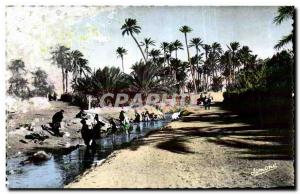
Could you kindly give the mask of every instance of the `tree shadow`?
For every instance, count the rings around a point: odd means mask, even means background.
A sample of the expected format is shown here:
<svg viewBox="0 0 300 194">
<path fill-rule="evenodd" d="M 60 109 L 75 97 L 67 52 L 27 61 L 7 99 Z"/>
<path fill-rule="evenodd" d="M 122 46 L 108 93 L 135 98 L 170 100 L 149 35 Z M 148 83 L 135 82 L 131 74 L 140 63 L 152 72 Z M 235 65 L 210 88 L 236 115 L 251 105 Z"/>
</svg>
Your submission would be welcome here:
<svg viewBox="0 0 300 194">
<path fill-rule="evenodd" d="M 166 150 L 174 153 L 181 154 L 186 154 L 193 153 L 195 152 L 190 151 L 190 149 L 184 144 L 185 140 L 177 138 L 173 138 L 173 139 L 168 140 L 157 144 L 156 147 L 160 149 Z"/>
<path fill-rule="evenodd" d="M 294 157 L 293 144 L 294 146 L 293 137 L 293 131 L 285 128 L 263 128 L 259 127 L 249 119 L 247 120 L 243 119 L 243 118 L 228 112 L 219 112 L 215 113 L 194 114 L 181 118 L 182 122 L 201 122 L 203 121 L 212 123 L 212 126 L 204 127 L 185 127 L 173 129 L 166 127 L 152 134 L 150 138 L 142 139 L 135 142 L 130 147 L 131 150 L 137 150 L 139 146 L 153 143 L 157 143 L 156 148 L 170 151 L 170 152 L 183 154 L 190 153 L 195 153 L 190 151 L 185 143 L 190 139 L 197 138 L 205 138 L 208 142 L 222 146 L 233 148 L 237 158 L 256 160 L 264 160 L 268 159 L 277 160 L 292 160 Z M 232 124 L 237 122 L 239 126 L 227 126 L 221 124 Z"/>
</svg>

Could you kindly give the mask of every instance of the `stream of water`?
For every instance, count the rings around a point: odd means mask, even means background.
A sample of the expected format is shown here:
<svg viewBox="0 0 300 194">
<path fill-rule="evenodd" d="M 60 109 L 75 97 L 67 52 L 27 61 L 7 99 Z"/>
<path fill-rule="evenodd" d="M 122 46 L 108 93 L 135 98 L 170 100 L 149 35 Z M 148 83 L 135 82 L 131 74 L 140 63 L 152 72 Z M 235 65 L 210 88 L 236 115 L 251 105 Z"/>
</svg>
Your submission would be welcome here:
<svg viewBox="0 0 300 194">
<path fill-rule="evenodd" d="M 134 139 L 143 137 L 149 132 L 160 128 L 166 125 L 170 121 L 170 117 L 165 120 L 147 122 L 142 122 L 137 124 L 133 124 L 134 129 L 130 135 L 122 134 L 115 136 L 114 140 L 110 137 L 103 138 L 97 142 L 97 148 L 94 154 L 84 146 L 82 146 L 66 155 L 56 154 L 52 154 L 51 160 L 38 164 L 34 164 L 20 165 L 19 163 L 28 157 L 24 155 L 22 155 L 13 158 L 7 159 L 7 180 L 8 188 L 12 189 L 31 188 L 61 188 L 65 185 L 73 181 L 75 177 L 81 174 L 95 164 L 102 161 L 118 147 L 126 145 Z M 140 130 L 136 130 L 139 126 Z"/>
</svg>

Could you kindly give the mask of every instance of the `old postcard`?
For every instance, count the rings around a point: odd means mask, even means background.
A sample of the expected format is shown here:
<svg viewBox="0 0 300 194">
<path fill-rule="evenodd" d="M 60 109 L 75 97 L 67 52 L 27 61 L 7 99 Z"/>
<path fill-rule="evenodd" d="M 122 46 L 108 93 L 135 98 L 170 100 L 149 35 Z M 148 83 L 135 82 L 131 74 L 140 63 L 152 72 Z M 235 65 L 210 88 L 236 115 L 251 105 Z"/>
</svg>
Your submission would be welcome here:
<svg viewBox="0 0 300 194">
<path fill-rule="evenodd" d="M 7 188 L 13 189 L 205 189 L 295 189 L 295 121 L 294 117 L 295 85 L 295 6 L 114 6 L 30 6 L 10 5 L 5 7 L 6 39 L 6 166 Z"/>
</svg>

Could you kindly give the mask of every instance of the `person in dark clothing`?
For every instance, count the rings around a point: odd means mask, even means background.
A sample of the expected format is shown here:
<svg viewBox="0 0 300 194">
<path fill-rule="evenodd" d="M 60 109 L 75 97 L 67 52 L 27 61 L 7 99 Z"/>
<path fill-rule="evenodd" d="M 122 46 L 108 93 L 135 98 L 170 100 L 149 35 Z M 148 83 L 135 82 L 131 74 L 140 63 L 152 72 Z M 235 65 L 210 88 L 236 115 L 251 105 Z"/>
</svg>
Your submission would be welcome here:
<svg viewBox="0 0 300 194">
<path fill-rule="evenodd" d="M 86 125 L 86 120 L 84 119 L 81 120 L 82 126 L 81 132 L 82 138 L 84 141 L 85 145 L 90 146 L 89 144 L 91 139 L 91 135 L 90 130 L 87 124 Z"/>
<path fill-rule="evenodd" d="M 101 128 L 106 124 L 102 122 L 99 120 L 99 117 L 97 113 L 94 118 L 94 119 L 96 122 L 97 123 L 93 126 L 92 133 L 92 137 L 93 139 L 97 139 L 101 137 Z"/>
<path fill-rule="evenodd" d="M 52 97 L 50 92 L 48 95 L 48 101 L 52 101 Z"/>
<path fill-rule="evenodd" d="M 123 114 L 126 113 L 122 110 L 119 115 L 120 122 L 123 123 L 125 119 L 125 115 Z"/>
<path fill-rule="evenodd" d="M 111 125 L 111 129 L 110 134 L 115 134 L 117 132 L 117 128 L 116 124 L 113 119 L 112 117 L 109 122 Z"/>
<path fill-rule="evenodd" d="M 76 118 L 84 118 L 86 116 L 86 112 L 85 114 L 84 110 L 81 109 L 79 113 L 77 115 L 76 113 Z"/>
<path fill-rule="evenodd" d="M 143 123 L 146 119 L 145 113 L 143 112 L 141 113 L 142 119 Z"/>
<path fill-rule="evenodd" d="M 52 120 L 51 126 L 53 131 L 55 135 L 60 136 L 60 134 L 59 130 L 61 126 L 60 122 L 61 123 L 63 119 L 63 116 L 64 110 L 60 110 L 62 111 L 57 112 L 53 115 Z"/>
<path fill-rule="evenodd" d="M 141 118 L 140 119 L 140 115 L 136 110 L 135 112 L 135 117 L 134 122 L 140 122 Z"/>
<path fill-rule="evenodd" d="M 57 99 L 57 95 L 54 91 L 53 98 L 53 100 L 56 101 Z"/>
<path fill-rule="evenodd" d="M 210 97 L 208 97 L 207 102 L 207 109 L 210 110 L 211 102 L 212 102 L 212 98 Z"/>
</svg>

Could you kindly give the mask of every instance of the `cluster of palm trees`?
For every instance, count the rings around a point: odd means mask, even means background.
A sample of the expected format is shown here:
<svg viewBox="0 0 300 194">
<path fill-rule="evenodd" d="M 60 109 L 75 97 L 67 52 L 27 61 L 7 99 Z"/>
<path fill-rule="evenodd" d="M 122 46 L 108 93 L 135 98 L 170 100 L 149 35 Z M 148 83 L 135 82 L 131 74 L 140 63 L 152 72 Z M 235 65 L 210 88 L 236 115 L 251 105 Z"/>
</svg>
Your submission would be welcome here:
<svg viewBox="0 0 300 194">
<path fill-rule="evenodd" d="M 127 35 L 131 36 L 137 45 L 142 55 L 143 59 L 147 64 L 154 63 L 158 66 L 162 67 L 162 71 L 164 76 L 173 78 L 182 89 L 186 86 L 191 86 L 193 87 L 188 87 L 189 91 L 193 91 L 196 93 L 201 90 L 201 91 L 211 89 L 211 86 L 215 80 L 219 80 L 219 84 L 223 84 L 223 77 L 225 80 L 227 85 L 235 83 L 236 78 L 236 74 L 238 74 L 241 69 L 254 67 L 257 63 L 257 56 L 252 54 L 252 52 L 248 46 L 242 46 L 242 48 L 238 42 L 233 42 L 227 45 L 227 50 L 223 52 L 222 46 L 219 43 L 215 42 L 210 45 L 203 43 L 202 39 L 198 37 L 195 37 L 189 40 L 187 35 L 193 30 L 188 26 L 183 26 L 178 29 L 184 34 L 185 45 L 185 49 L 187 53 L 187 61 L 180 61 L 177 56 L 179 50 L 184 50 L 184 44 L 178 40 L 171 42 L 162 42 L 159 49 L 153 48 L 156 46 L 156 42 L 149 37 L 140 42 L 137 41 L 136 35 L 141 32 L 141 28 L 135 19 L 127 18 L 123 26 L 121 27 L 122 35 Z M 118 47 L 116 51 L 118 56 L 122 59 L 122 67 L 124 72 L 123 57 L 127 54 L 127 50 L 122 47 Z M 195 55 L 191 56 L 190 48 L 195 50 Z M 185 84 L 189 77 L 191 77 L 191 83 Z"/>
<path fill-rule="evenodd" d="M 26 69 L 25 62 L 21 59 L 14 59 L 16 60 L 12 60 L 10 66 L 9 64 L 8 69 L 11 73 L 11 77 L 8 80 L 8 86 L 7 93 L 10 95 L 24 99 L 26 99 L 35 96 L 41 96 L 46 97 L 47 95 L 48 94 L 53 92 L 54 86 L 48 82 L 48 74 L 43 70 L 39 68 L 32 72 Z M 28 74 L 30 75 L 32 79 L 28 79 Z"/>
<path fill-rule="evenodd" d="M 79 50 L 72 51 L 68 48 L 64 46 L 58 46 L 51 52 L 53 62 L 61 68 L 63 80 L 63 91 L 68 93 L 68 75 L 71 71 L 73 78 L 73 83 L 72 87 L 75 91 L 90 93 L 94 95 L 105 92 L 114 92 L 118 90 L 129 92 L 141 92 L 145 94 L 155 90 L 156 91 L 169 89 L 181 93 L 187 89 L 190 92 L 195 92 L 213 90 L 218 91 L 225 87 L 237 85 L 240 77 L 253 71 L 262 65 L 263 61 L 252 52 L 248 46 L 242 45 L 238 42 L 232 42 L 222 48 L 221 44 L 217 42 L 210 44 L 206 43 L 199 37 L 188 38 L 189 33 L 192 32 L 192 28 L 185 25 L 178 29 L 184 36 L 184 43 L 178 40 L 158 43 L 150 37 L 145 38 L 138 42 L 137 35 L 141 33 L 142 28 L 138 24 L 136 19 L 127 18 L 121 28 L 121 32 L 123 36 L 128 35 L 134 40 L 141 54 L 142 58 L 131 67 L 131 73 L 127 74 L 124 71 L 124 58 L 128 51 L 123 47 L 118 47 L 116 50 L 117 57 L 121 58 L 121 69 L 113 67 L 107 67 L 97 69 L 92 72 L 88 65 L 88 61 L 83 58 L 83 54 Z M 279 14 L 274 20 L 275 23 L 279 23 L 288 18 L 295 17 L 291 7 L 279 8 Z M 186 50 L 186 60 L 180 60 L 178 57 L 178 52 Z M 287 40 L 284 40 L 280 45 L 284 45 Z"/>
<path fill-rule="evenodd" d="M 78 78 L 82 78 L 82 75 L 87 76 L 90 72 L 91 74 L 91 69 L 88 65 L 88 60 L 84 58 L 84 55 L 78 50 L 71 50 L 71 49 L 67 47 L 62 45 L 59 45 L 51 51 L 51 55 L 52 55 L 51 59 L 54 64 L 58 66 L 61 70 L 62 76 L 63 93 L 68 93 L 68 91 L 69 85 L 68 87 L 69 79 L 69 73 L 72 73 L 73 78 L 72 79 L 73 83 L 76 83 Z"/>
</svg>

